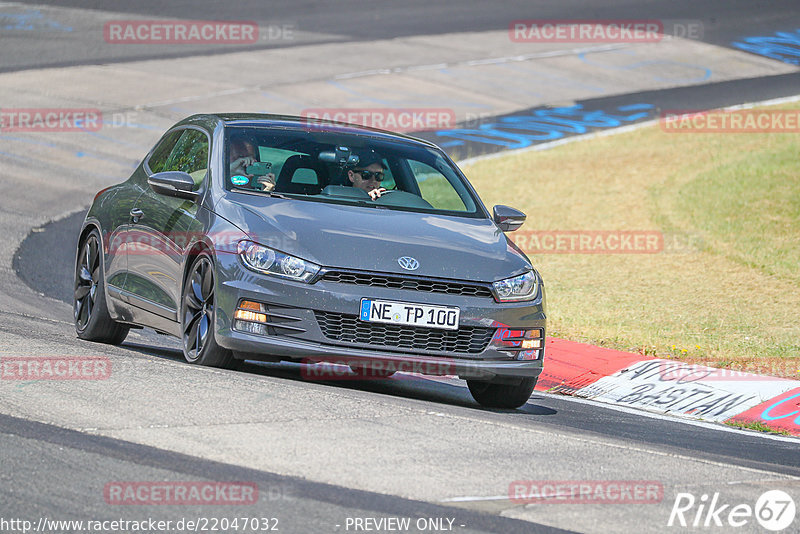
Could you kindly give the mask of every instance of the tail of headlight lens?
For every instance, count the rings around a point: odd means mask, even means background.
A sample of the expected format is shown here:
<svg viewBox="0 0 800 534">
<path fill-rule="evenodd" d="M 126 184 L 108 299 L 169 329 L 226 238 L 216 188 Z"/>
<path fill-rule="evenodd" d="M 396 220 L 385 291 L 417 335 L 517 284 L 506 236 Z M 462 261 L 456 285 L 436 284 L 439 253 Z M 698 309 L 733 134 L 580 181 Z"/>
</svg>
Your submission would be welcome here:
<svg viewBox="0 0 800 534">
<path fill-rule="evenodd" d="M 535 298 L 538 291 L 538 277 L 534 270 L 511 278 L 498 281 L 492 284 L 496 300 L 500 302 L 504 302 L 528 300 Z"/>
<path fill-rule="evenodd" d="M 238 254 L 245 266 L 254 271 L 298 281 L 307 282 L 313 278 L 320 269 L 318 265 L 246 240 L 238 242 Z"/>
</svg>

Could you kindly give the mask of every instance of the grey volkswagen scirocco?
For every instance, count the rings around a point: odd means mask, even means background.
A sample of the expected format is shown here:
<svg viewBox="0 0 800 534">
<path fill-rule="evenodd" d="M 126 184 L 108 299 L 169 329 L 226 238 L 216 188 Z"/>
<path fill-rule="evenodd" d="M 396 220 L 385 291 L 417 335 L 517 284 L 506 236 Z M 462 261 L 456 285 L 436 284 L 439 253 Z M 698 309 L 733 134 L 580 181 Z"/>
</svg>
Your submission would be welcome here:
<svg viewBox="0 0 800 534">
<path fill-rule="evenodd" d="M 499 204 L 489 213 L 457 165 L 434 144 L 408 136 L 351 125 L 272 115 L 217 114 L 191 116 L 168 130 L 126 181 L 98 192 L 81 228 L 75 267 L 74 318 L 79 338 L 119 345 L 131 328 L 147 327 L 181 338 L 186 361 L 196 364 L 229 368 L 241 360 L 296 361 L 310 365 L 344 363 L 361 377 L 389 376 L 398 370 L 464 378 L 474 398 L 483 406 L 513 408 L 527 403 L 543 367 L 546 320 L 544 284 L 528 258 L 504 235 L 524 223 L 524 213 Z"/>
</svg>

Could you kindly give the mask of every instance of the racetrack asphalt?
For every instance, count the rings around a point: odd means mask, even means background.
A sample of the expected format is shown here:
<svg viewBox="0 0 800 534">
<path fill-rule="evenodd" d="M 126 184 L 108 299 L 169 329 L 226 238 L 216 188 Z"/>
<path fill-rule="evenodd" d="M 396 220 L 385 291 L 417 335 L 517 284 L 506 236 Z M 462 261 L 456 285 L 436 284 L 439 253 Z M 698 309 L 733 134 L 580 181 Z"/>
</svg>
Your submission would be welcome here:
<svg viewBox="0 0 800 534">
<path fill-rule="evenodd" d="M 423 0 L 410 0 L 401 4 L 389 1 L 341 0 L 334 3 L 305 3 L 246 0 L 221 3 L 214 0 L 192 1 L 190 13 L 184 3 L 166 3 L 155 0 L 140 1 L 25 0 L 4 4 L 5 32 L 10 38 L 0 50 L 0 72 L 23 69 L 105 63 L 153 58 L 176 58 L 204 54 L 223 54 L 235 50 L 251 50 L 298 46 L 310 43 L 335 43 L 466 32 L 508 29 L 510 21 L 540 19 L 660 20 L 682 22 L 699 22 L 702 26 L 702 41 L 727 47 L 732 40 L 750 35 L 765 35 L 777 31 L 793 31 L 800 26 L 800 15 L 794 0 L 773 0 L 766 4 L 749 0 L 710 1 L 678 0 L 663 2 L 624 0 L 589 3 L 583 0 L 512 0 L 493 4 L 490 9 L 479 0 L 431 2 Z M 242 47 L 232 45 L 221 49 L 217 46 L 185 45 L 181 47 L 155 46 L 97 46 L 103 31 L 96 21 L 142 19 L 232 20 L 255 21 L 263 31 L 258 43 Z M 287 35 L 277 31 L 284 27 L 292 29 Z M 269 27 L 275 30 L 270 38 Z"/>
</svg>

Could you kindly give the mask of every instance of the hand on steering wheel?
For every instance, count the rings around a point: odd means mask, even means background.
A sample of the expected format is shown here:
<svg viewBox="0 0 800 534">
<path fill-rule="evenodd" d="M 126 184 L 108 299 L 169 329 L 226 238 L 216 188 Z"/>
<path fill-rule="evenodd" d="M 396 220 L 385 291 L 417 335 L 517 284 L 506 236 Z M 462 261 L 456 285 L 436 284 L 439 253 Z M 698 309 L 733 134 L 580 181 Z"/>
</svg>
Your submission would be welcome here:
<svg viewBox="0 0 800 534">
<path fill-rule="evenodd" d="M 373 201 L 377 199 L 383 195 L 384 194 L 388 192 L 385 188 L 377 188 L 372 190 L 371 189 L 368 193 L 368 194 Z"/>
</svg>

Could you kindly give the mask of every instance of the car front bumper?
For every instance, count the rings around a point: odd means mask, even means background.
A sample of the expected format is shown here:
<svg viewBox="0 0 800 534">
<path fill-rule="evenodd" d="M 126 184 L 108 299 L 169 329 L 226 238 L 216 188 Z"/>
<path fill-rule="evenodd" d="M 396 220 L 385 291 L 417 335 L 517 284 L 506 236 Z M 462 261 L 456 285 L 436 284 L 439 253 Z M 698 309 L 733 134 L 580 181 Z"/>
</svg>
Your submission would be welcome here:
<svg viewBox="0 0 800 534">
<path fill-rule="evenodd" d="M 389 369 L 429 375 L 455 375 L 460 377 L 489 380 L 508 378 L 536 377 L 543 371 L 544 339 L 540 350 L 526 352 L 526 358 L 532 358 L 531 352 L 537 352 L 534 359 L 519 359 L 521 352 L 503 345 L 499 339 L 505 331 L 540 328 L 544 335 L 546 322 L 544 288 L 541 284 L 537 298 L 531 301 L 512 303 L 498 303 L 492 298 L 354 285 L 320 280 L 311 284 L 291 281 L 250 271 L 243 266 L 235 254 L 217 254 L 217 307 L 215 331 L 217 342 L 223 347 L 234 351 L 237 357 L 255 360 L 291 359 L 306 363 L 327 362 L 367 366 L 371 369 Z M 460 309 L 459 336 L 469 329 L 482 335 L 488 332 L 491 338 L 482 348 L 476 348 L 482 343 L 471 344 L 469 353 L 463 346 L 453 350 L 437 350 L 435 339 L 422 347 L 396 346 L 387 341 L 351 339 L 346 342 L 331 336 L 331 331 L 320 326 L 325 316 L 346 317 L 349 325 L 358 315 L 362 298 L 368 298 L 442 306 L 456 306 Z M 271 318 L 276 318 L 267 336 L 234 329 L 234 312 L 242 299 L 266 304 Z M 411 326 L 427 339 L 436 337 L 437 333 Z M 401 327 L 393 325 L 395 333 Z M 401 337 L 408 340 L 403 331 Z"/>
</svg>

